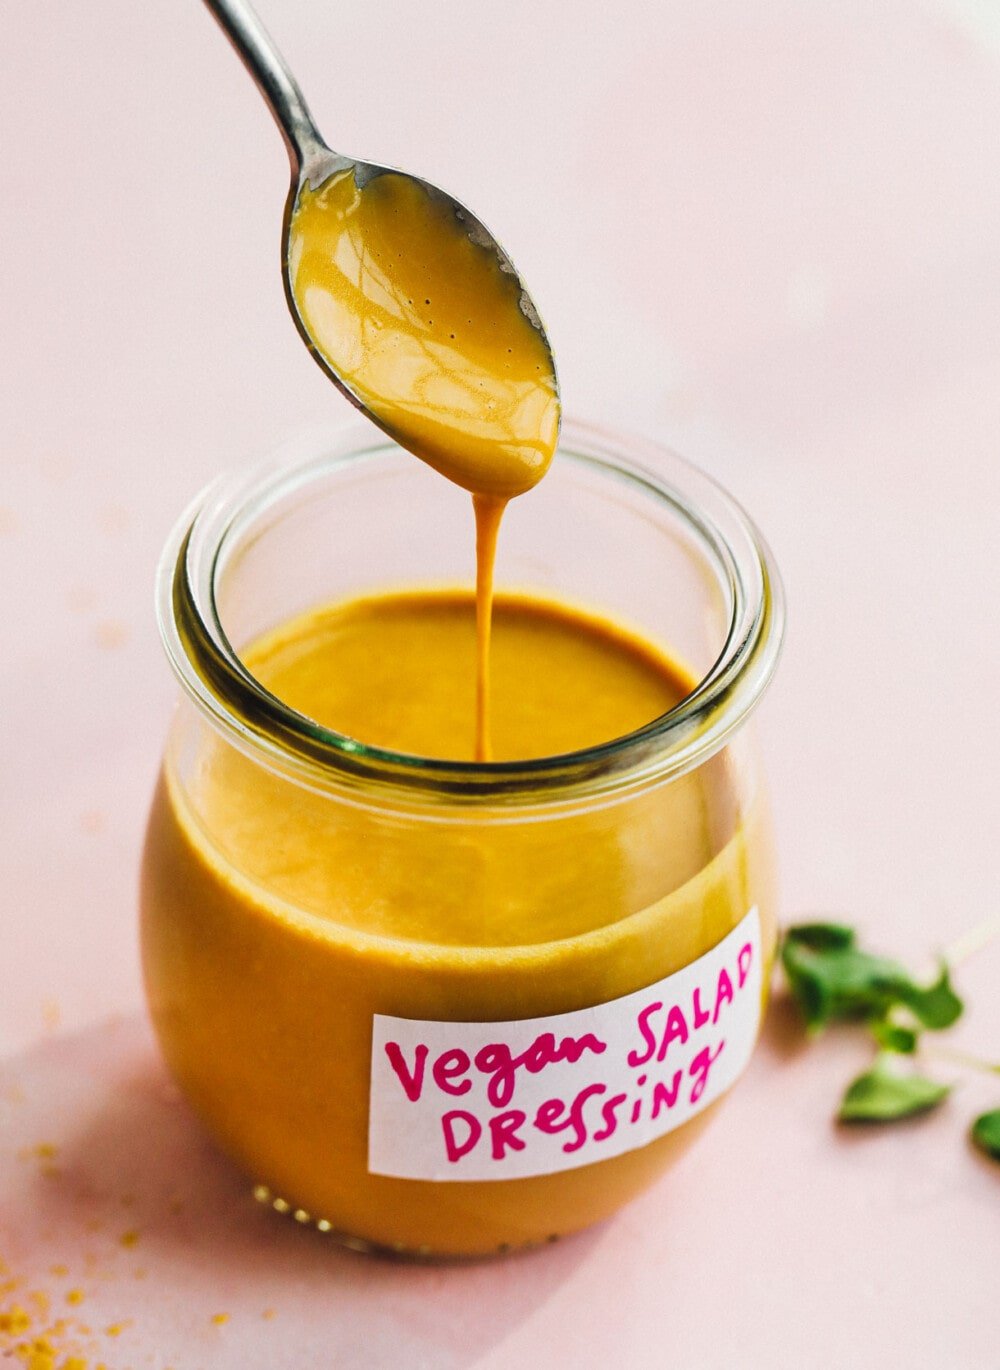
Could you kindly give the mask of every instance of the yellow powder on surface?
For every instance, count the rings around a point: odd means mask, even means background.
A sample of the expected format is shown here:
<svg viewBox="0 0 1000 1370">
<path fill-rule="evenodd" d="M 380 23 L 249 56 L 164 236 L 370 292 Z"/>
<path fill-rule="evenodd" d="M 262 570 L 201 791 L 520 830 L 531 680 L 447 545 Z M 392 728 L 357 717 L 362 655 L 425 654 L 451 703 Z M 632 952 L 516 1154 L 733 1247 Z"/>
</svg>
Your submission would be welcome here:
<svg viewBox="0 0 1000 1370">
<path fill-rule="evenodd" d="M 35 1145 L 22 1148 L 17 1153 L 19 1160 L 37 1159 L 43 1161 L 53 1160 L 58 1154 L 58 1148 L 55 1144 L 48 1142 L 40 1142 Z"/>
<path fill-rule="evenodd" d="M 58 1177 L 61 1173 L 60 1168 L 53 1162 L 58 1154 L 58 1146 L 48 1142 L 43 1142 L 35 1145 L 21 1148 L 17 1153 L 18 1159 L 24 1161 L 34 1159 L 39 1161 L 41 1174 L 47 1177 Z"/>
<path fill-rule="evenodd" d="M 90 1328 L 82 1324 L 74 1324 L 65 1318 L 49 1319 L 53 1297 L 48 1291 L 36 1289 L 27 1294 L 25 1304 L 12 1304 L 0 1311 L 0 1361 L 25 1366 L 32 1370 L 88 1370 L 89 1361 L 82 1353 L 85 1348 L 79 1337 L 90 1337 Z M 81 1291 L 73 1290 L 65 1296 L 68 1302 L 77 1303 L 84 1297 Z M 8 1292 L 10 1287 L 25 1284 L 25 1279 L 9 1280 L 2 1292 Z M 57 1276 L 67 1272 L 68 1266 L 60 1264 L 50 1268 Z"/>
<path fill-rule="evenodd" d="M 47 1338 L 41 1337 L 30 1343 L 24 1343 L 14 1348 L 14 1355 L 30 1370 L 56 1370 L 56 1351 Z"/>
<path fill-rule="evenodd" d="M 140 1238 L 140 1233 L 135 1230 L 128 1230 L 122 1234 L 119 1239 L 120 1243 L 123 1247 L 130 1248 L 134 1247 L 138 1242 Z"/>
<path fill-rule="evenodd" d="M 31 1342 L 15 1349 L 15 1353 L 29 1370 L 58 1370 L 66 1370 L 67 1365 L 73 1364 L 86 1370 L 86 1362 L 75 1356 L 71 1362 L 56 1360 L 60 1355 L 60 1349 L 53 1344 L 46 1334 Z"/>
<path fill-rule="evenodd" d="M 227 1313 L 218 1313 L 212 1316 L 211 1320 L 214 1325 L 221 1326 L 228 1322 L 230 1315 Z"/>
<path fill-rule="evenodd" d="M 5 1312 L 0 1312 L 0 1334 L 12 1336 L 19 1335 L 30 1328 L 32 1320 L 26 1309 L 19 1305 L 15 1305 Z"/>
</svg>

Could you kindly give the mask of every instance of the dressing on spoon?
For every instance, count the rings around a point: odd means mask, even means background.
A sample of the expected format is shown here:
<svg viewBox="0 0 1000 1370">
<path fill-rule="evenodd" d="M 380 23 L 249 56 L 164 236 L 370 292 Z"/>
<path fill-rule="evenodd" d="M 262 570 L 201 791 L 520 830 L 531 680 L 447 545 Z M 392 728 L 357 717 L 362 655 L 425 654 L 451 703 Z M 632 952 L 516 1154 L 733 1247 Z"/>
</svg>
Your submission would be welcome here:
<svg viewBox="0 0 1000 1370">
<path fill-rule="evenodd" d="M 475 759 L 489 760 L 489 650 L 494 560 L 499 526 L 507 501 L 533 487 L 549 467 L 558 439 L 560 408 L 554 360 L 534 305 L 508 257 L 477 218 L 443 191 L 409 174 L 338 156 L 323 143 L 292 75 L 245 0 L 205 0 L 256 81 L 284 135 L 291 162 L 292 184 L 285 215 L 284 266 L 286 293 L 295 321 L 314 356 L 347 397 L 401 445 L 472 494 L 476 521 L 477 701 Z"/>
<path fill-rule="evenodd" d="M 315 347 L 370 414 L 400 442 L 449 479 L 477 495 L 506 500 L 536 485 L 551 461 L 558 432 L 558 400 L 551 355 L 542 333 L 521 310 L 521 283 L 499 263 L 495 250 L 472 241 L 452 202 L 429 191 L 417 180 L 387 171 L 358 186 L 352 168 L 333 175 L 315 191 L 307 185 L 301 189 L 290 224 L 288 262 L 290 291 L 302 324 Z"/>
</svg>

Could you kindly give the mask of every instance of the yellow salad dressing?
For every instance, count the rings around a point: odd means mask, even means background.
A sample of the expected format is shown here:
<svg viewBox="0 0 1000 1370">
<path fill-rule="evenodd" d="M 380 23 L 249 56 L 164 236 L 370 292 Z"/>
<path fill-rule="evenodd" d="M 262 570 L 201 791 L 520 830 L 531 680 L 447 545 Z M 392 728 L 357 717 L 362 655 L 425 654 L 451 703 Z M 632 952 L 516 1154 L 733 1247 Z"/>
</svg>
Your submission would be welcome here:
<svg viewBox="0 0 1000 1370">
<path fill-rule="evenodd" d="M 169 755 L 150 822 L 143 885 L 145 974 L 154 1018 L 170 1067 L 218 1138 L 258 1182 L 323 1224 L 378 1245 L 422 1253 L 473 1254 L 541 1240 L 585 1226 L 639 1192 L 698 1131 L 707 1113 L 645 1147 L 581 1168 L 513 1180 L 444 1184 L 369 1174 L 367 1152 L 373 1015 L 475 1023 L 559 1014 L 616 999 L 684 967 L 729 933 L 752 905 L 760 909 L 762 950 L 769 960 L 776 936 L 769 846 L 762 800 L 746 794 L 727 752 L 667 785 L 635 790 L 605 803 L 571 805 L 527 823 L 453 807 L 446 816 L 372 810 L 362 793 L 339 804 L 277 775 L 204 727 L 196 769 L 183 780 Z M 287 623 L 246 649 L 243 659 L 263 685 L 301 713 L 363 742 L 432 758 L 468 758 L 475 714 L 476 604 L 468 591 L 384 593 L 320 609 Z M 492 644 L 494 749 L 498 760 L 556 755 L 617 737 L 661 714 L 691 690 L 693 677 L 657 647 L 579 609 L 501 592 L 497 597 Z"/>
</svg>

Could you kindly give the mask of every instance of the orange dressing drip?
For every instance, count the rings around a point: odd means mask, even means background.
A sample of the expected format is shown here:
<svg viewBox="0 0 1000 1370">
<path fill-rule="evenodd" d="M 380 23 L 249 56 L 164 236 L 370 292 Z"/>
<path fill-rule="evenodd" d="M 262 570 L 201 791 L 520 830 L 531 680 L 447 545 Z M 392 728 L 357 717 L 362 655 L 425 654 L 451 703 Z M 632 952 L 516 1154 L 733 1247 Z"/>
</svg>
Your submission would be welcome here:
<svg viewBox="0 0 1000 1370">
<path fill-rule="evenodd" d="M 492 761 L 490 721 L 490 655 L 494 592 L 494 569 L 499 529 L 507 501 L 481 495 L 473 495 L 476 526 L 476 709 L 475 760 L 481 762 Z"/>
</svg>

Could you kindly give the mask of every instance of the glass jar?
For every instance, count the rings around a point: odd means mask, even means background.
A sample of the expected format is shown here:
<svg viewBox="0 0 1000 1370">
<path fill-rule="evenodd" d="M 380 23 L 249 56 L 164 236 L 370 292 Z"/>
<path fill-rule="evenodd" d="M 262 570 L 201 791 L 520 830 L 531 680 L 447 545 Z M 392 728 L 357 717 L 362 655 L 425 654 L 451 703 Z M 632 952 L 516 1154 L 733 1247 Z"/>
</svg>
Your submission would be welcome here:
<svg viewBox="0 0 1000 1370">
<path fill-rule="evenodd" d="M 384 587 L 467 584 L 473 563 L 469 498 L 366 425 L 352 425 L 321 447 L 213 488 L 186 513 L 168 544 L 158 574 L 158 614 L 169 658 L 183 689 L 149 823 L 142 873 L 142 946 L 148 1001 L 167 1063 L 198 1114 L 253 1181 L 258 1199 L 357 1246 L 435 1257 L 482 1254 L 547 1240 L 599 1220 L 642 1191 L 697 1134 L 751 1054 L 776 943 L 773 853 L 763 784 L 747 720 L 775 669 L 784 619 L 781 587 L 768 551 L 747 516 L 717 485 L 672 454 L 639 441 L 569 424 L 547 478 L 507 512 L 498 567 L 500 583 L 587 606 L 670 648 L 699 683 L 674 709 L 627 736 L 572 754 L 517 763 L 471 764 L 392 754 L 330 731 L 288 708 L 253 679 L 238 653 L 261 635 L 313 607 Z"/>
</svg>

